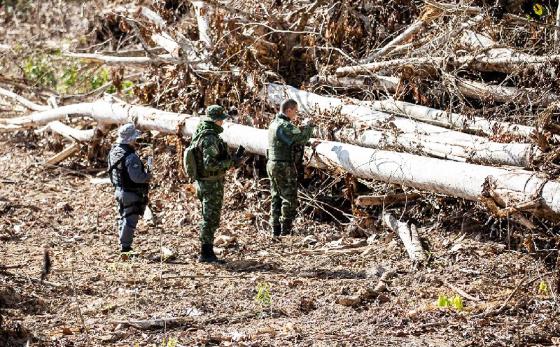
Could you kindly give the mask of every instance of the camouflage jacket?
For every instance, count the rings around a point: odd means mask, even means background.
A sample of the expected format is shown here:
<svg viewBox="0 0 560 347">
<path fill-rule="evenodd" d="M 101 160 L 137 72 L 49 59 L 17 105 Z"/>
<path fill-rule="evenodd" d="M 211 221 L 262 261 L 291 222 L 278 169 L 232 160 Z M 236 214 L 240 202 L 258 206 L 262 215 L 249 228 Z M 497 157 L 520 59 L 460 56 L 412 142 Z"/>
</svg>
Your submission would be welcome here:
<svg viewBox="0 0 560 347">
<path fill-rule="evenodd" d="M 267 156 L 270 161 L 278 161 L 295 162 L 296 158 L 294 154 L 294 147 L 305 145 L 312 135 L 313 127 L 306 126 L 301 129 L 293 124 L 286 115 L 279 113 L 271 123 L 268 130 L 269 146 Z"/>
<path fill-rule="evenodd" d="M 193 141 L 198 141 L 199 154 L 196 159 L 201 179 L 219 177 L 224 176 L 226 171 L 233 165 L 233 161 L 228 152 L 226 145 L 219 135 L 224 129 L 211 121 L 201 121 L 196 130 L 193 137 Z"/>
</svg>

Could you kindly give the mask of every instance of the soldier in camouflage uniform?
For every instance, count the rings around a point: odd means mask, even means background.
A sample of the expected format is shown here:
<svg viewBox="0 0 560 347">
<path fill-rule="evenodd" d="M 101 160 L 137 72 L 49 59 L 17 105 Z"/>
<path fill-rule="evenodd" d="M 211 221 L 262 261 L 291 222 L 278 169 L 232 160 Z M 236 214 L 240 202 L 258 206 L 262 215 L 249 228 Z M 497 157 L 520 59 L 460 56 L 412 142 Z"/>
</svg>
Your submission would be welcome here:
<svg viewBox="0 0 560 347">
<path fill-rule="evenodd" d="M 310 121 L 306 121 L 301 130 L 291 122 L 298 120 L 298 103 L 292 99 L 288 99 L 281 104 L 280 111 L 270 125 L 268 130 L 269 138 L 269 146 L 267 154 L 267 172 L 271 182 L 271 210 L 270 222 L 272 226 L 273 236 L 287 235 L 292 233 L 292 224 L 295 217 L 298 204 L 297 198 L 298 160 L 302 160 L 301 156 L 297 154 L 309 140 L 312 134 L 313 126 Z"/>
<path fill-rule="evenodd" d="M 237 158 L 233 158 L 228 152 L 226 145 L 219 135 L 223 130 L 222 126 L 224 120 L 227 116 L 223 107 L 216 105 L 210 105 L 206 111 L 206 117 L 202 118 L 193 136 L 192 142 L 198 141 L 196 159 L 199 172 L 196 182 L 197 195 L 202 205 L 202 215 L 203 219 L 200 225 L 200 232 L 201 250 L 199 260 L 201 262 L 212 262 L 223 263 L 223 261 L 218 259 L 213 250 L 214 235 L 219 226 L 221 211 L 223 202 L 224 188 L 224 179 L 226 171 L 235 164 Z"/>
<path fill-rule="evenodd" d="M 129 123 L 119 127 L 117 141 L 110 151 L 108 158 L 108 170 L 110 179 L 115 189 L 115 195 L 118 205 L 120 217 L 118 226 L 119 232 L 119 238 L 123 255 L 123 260 L 127 258 L 126 254 L 131 252 L 135 229 L 139 218 L 144 213 L 148 200 L 149 181 L 150 177 L 151 158 L 148 159 L 148 166 L 147 170 L 135 151 L 135 141 L 140 136 L 140 132 L 135 128 L 134 124 Z"/>
</svg>

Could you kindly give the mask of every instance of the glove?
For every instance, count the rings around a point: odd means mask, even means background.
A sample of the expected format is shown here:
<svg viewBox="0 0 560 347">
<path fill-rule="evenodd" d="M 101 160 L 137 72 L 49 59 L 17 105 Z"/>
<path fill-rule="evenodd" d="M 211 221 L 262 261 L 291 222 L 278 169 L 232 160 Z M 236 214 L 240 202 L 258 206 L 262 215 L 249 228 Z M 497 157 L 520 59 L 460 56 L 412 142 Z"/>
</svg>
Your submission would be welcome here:
<svg viewBox="0 0 560 347">
<path fill-rule="evenodd" d="M 233 160 L 234 160 L 236 166 L 237 166 L 241 163 L 245 153 L 245 149 L 243 146 L 239 146 L 233 156 Z"/>
<path fill-rule="evenodd" d="M 147 158 L 147 164 L 146 164 L 148 171 L 152 171 L 153 163 L 153 157 L 151 156 Z"/>
<path fill-rule="evenodd" d="M 315 125 L 312 119 L 310 118 L 305 118 L 302 122 L 302 126 L 307 127 L 314 127 Z"/>
</svg>

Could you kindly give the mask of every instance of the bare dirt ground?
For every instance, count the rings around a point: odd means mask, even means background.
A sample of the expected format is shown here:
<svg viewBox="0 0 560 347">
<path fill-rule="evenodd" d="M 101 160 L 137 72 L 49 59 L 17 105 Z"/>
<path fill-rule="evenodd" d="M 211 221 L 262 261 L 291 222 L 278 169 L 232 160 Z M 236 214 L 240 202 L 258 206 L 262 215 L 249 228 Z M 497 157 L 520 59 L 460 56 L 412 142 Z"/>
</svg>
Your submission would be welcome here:
<svg viewBox="0 0 560 347">
<path fill-rule="evenodd" d="M 429 245 L 431 261 L 425 268 L 414 269 L 398 239 L 386 230 L 377 230 L 369 240 L 351 237 L 339 228 L 300 215 L 297 235 L 273 243 L 259 221 L 265 214 L 267 194 L 265 181 L 229 176 L 227 197 L 219 235 L 233 236 L 219 251 L 229 262 L 223 266 L 202 265 L 196 262 L 198 205 L 188 184 L 181 184 L 168 177 L 174 168 L 165 164 L 174 149 L 160 141 L 157 178 L 161 179 L 152 196 L 159 221 L 155 227 L 140 223 L 135 244 L 142 256 L 131 262 L 119 262 L 117 250 L 116 214 L 111 185 L 91 184 L 92 173 L 75 158 L 61 167 L 47 169 L 39 163 L 53 153 L 34 146 L 28 134 L 20 133 L 16 136 L 3 134 L 0 143 L 0 224 L 1 246 L 0 299 L 3 329 L 0 340 L 3 345 L 19 345 L 29 340 L 34 345 L 58 346 L 83 345 L 248 345 L 316 345 L 501 346 L 550 345 L 558 341 L 560 326 L 547 267 L 539 260 L 491 240 L 475 226 L 458 230 L 424 225 L 419 234 Z M 53 271 L 44 284 L 39 283 L 44 244 L 51 248 Z M 181 317 L 180 321 L 159 327 L 134 327 L 133 321 Z M 440 295 L 463 297 L 463 309 L 438 307 L 437 302 Z M 177 259 L 168 263 L 156 260 L 161 245 L 177 251 Z M 386 281 L 387 290 L 377 295 L 368 295 L 388 270 L 396 273 Z M 302 242 L 306 235 L 314 235 L 317 243 Z"/>
<path fill-rule="evenodd" d="M 156 214 L 156 225 L 140 222 L 134 245 L 141 256 L 126 263 L 119 260 L 116 224 L 117 213 L 111 185 L 94 183 L 102 169 L 103 162 L 86 163 L 84 152 L 52 168 L 42 163 L 61 149 L 31 131 L 0 134 L 0 346 L 165 346 L 219 345 L 250 346 L 536 346 L 560 345 L 560 324 L 557 300 L 558 292 L 553 273 L 557 249 L 535 249 L 531 239 L 505 221 L 478 217 L 475 203 L 425 194 L 408 208 L 394 210 L 395 216 L 416 222 L 430 259 L 426 266 L 415 268 L 397 236 L 379 225 L 380 208 L 362 211 L 375 221 L 365 234 L 326 219 L 312 198 L 307 198 L 297 219 L 295 235 L 273 243 L 266 227 L 269 193 L 261 162 L 240 172 L 229 172 L 224 210 L 216 249 L 228 262 L 223 266 L 197 264 L 199 208 L 192 185 L 183 181 L 177 171 L 176 148 L 172 138 L 153 137 L 156 173 L 150 198 Z M 62 42 L 87 47 L 89 21 L 109 3 L 129 3 L 125 1 L 68 2 L 45 1 L 23 20 L 0 29 L 0 39 L 17 51 L 59 49 Z M 40 281 L 45 246 L 50 249 L 53 270 L 44 282 Z M 5 103 L 0 103 L 0 117 L 27 114 L 28 110 Z M 177 258 L 163 262 L 159 260 L 161 246 L 175 251 Z M 1 75 L 9 68 L 21 75 L 12 63 L 22 63 L 10 55 Z M 336 178 L 323 178 L 314 184 L 326 186 Z M 549 231 L 549 235 L 534 234 L 534 238 L 558 238 Z M 384 194 L 388 187 L 379 185 L 378 190 Z M 24 87 L 26 97 L 35 97 Z"/>
</svg>

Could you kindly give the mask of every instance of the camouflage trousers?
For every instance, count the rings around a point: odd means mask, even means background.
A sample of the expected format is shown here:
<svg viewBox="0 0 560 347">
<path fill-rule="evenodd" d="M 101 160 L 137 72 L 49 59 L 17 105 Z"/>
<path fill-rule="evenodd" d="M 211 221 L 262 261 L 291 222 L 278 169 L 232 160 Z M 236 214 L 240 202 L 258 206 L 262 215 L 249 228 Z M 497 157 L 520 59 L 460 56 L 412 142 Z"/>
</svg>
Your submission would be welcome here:
<svg viewBox="0 0 560 347">
<path fill-rule="evenodd" d="M 214 235 L 219 226 L 222 206 L 223 205 L 224 185 L 223 179 L 216 180 L 211 180 L 207 181 L 203 180 L 196 180 L 197 196 L 202 205 L 202 220 L 199 226 L 200 228 L 200 235 L 199 237 L 202 244 L 213 244 L 214 239 Z"/>
<path fill-rule="evenodd" d="M 298 206 L 297 193 L 297 173 L 294 164 L 290 162 L 280 162 L 268 161 L 267 166 L 267 172 L 270 179 L 271 189 L 271 199 L 272 197 L 270 216 L 270 225 L 275 226 L 292 222 L 296 215 L 296 210 Z"/>
</svg>

